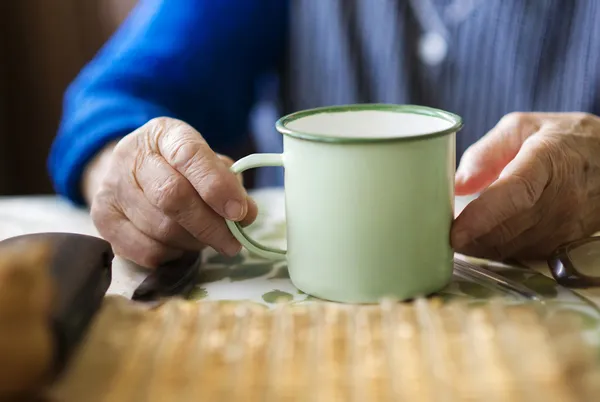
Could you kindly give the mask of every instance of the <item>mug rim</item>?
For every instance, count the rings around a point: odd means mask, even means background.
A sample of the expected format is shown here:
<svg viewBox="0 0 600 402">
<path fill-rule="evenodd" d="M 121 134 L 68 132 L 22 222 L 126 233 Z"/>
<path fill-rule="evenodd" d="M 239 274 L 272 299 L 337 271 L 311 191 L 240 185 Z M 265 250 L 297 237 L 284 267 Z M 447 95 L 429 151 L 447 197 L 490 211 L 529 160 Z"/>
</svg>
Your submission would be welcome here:
<svg viewBox="0 0 600 402">
<path fill-rule="evenodd" d="M 459 115 L 439 109 L 420 105 L 408 104 L 397 104 L 372 103 L 368 104 L 357 104 L 326 106 L 308 109 L 292 113 L 282 117 L 276 122 L 276 129 L 282 134 L 299 139 L 319 142 L 336 143 L 365 143 L 382 142 L 411 141 L 426 138 L 431 138 L 445 135 L 457 132 L 463 127 L 462 119 Z M 408 136 L 388 137 L 351 137 L 331 136 L 324 134 L 309 133 L 291 129 L 286 125 L 299 119 L 323 113 L 350 112 L 355 111 L 381 111 L 399 113 L 424 115 L 425 116 L 440 118 L 454 124 L 452 126 L 443 130 Z"/>
</svg>

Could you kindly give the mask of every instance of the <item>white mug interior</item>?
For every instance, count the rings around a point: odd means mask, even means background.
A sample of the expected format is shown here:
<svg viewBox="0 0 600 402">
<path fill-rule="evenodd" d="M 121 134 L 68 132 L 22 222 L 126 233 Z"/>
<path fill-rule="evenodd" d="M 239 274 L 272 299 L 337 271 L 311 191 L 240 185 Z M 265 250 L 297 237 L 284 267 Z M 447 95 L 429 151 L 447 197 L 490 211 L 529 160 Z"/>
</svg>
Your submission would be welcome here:
<svg viewBox="0 0 600 402">
<path fill-rule="evenodd" d="M 289 121 L 285 124 L 286 128 L 293 132 L 305 133 L 309 135 L 324 136 L 334 138 L 348 138 L 383 139 L 415 137 L 447 130 L 453 126 L 455 122 L 439 117 L 421 114 L 389 110 L 358 110 L 342 111 L 325 111 L 302 117 Z"/>
</svg>

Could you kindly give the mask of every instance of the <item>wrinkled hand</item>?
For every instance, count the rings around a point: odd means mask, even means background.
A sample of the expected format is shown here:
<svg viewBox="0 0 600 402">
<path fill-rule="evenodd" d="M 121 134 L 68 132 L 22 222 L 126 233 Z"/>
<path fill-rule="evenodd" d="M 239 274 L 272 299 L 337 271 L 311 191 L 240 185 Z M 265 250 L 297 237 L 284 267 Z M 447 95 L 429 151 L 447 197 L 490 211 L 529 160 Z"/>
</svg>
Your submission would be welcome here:
<svg viewBox="0 0 600 402">
<path fill-rule="evenodd" d="M 257 208 L 245 191 L 240 181 L 229 169 L 232 163 L 228 158 L 215 154 L 199 133 L 181 121 L 158 117 L 121 140 L 113 150 L 106 173 L 91 203 L 92 218 L 101 235 L 111 243 L 116 254 L 145 267 L 155 267 L 164 262 L 177 258 L 185 250 L 198 250 L 207 245 L 226 255 L 235 255 L 242 247 L 228 230 L 223 217 L 246 224 L 256 219 Z"/>
<path fill-rule="evenodd" d="M 452 244 L 456 251 L 469 255 L 500 260 L 508 257 L 527 258 L 545 258 L 560 244 L 592 234 L 600 229 L 600 118 L 594 115 L 579 113 L 514 113 L 506 116 L 487 134 L 465 152 L 456 175 L 456 195 L 481 193 L 477 199 L 468 205 L 454 222 L 451 235 Z"/>
</svg>

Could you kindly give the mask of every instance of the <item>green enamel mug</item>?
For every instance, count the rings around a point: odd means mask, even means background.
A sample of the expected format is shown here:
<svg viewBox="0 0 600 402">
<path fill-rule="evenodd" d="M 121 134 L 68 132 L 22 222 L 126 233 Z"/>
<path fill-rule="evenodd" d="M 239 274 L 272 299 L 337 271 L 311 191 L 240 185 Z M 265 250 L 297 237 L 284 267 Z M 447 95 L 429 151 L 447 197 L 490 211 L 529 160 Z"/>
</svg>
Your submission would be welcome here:
<svg viewBox="0 0 600 402">
<path fill-rule="evenodd" d="M 249 251 L 268 259 L 287 260 L 291 281 L 297 288 L 310 295 L 326 300 L 350 303 L 374 303 L 388 297 L 403 300 L 434 293 L 447 285 L 451 279 L 453 267 L 453 252 L 450 242 L 450 230 L 454 214 L 455 136 L 462 127 L 462 118 L 449 112 L 423 106 L 382 104 L 358 104 L 311 109 L 290 114 L 277 121 L 276 128 L 284 137 L 282 154 L 253 154 L 240 159 L 231 168 L 236 174 L 255 167 L 280 166 L 284 168 L 287 250 L 268 247 L 251 238 L 237 222 L 226 221 L 232 233 Z"/>
</svg>

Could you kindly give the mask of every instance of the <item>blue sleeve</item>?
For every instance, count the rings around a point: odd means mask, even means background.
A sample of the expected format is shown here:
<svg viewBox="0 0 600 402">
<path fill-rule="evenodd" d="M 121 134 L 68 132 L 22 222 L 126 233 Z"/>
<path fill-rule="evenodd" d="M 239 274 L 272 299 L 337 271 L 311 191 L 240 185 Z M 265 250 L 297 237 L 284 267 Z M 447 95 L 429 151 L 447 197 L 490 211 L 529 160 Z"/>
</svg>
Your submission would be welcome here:
<svg viewBox="0 0 600 402">
<path fill-rule="evenodd" d="M 168 116 L 184 120 L 200 131 L 214 149 L 220 152 L 226 152 L 240 142 L 247 133 L 248 116 L 254 100 L 254 87 L 256 79 L 263 73 L 275 67 L 281 58 L 286 32 L 286 0 L 141 0 L 120 28 L 71 84 L 64 95 L 63 114 L 58 133 L 50 150 L 48 167 L 56 192 L 79 204 L 83 203 L 80 184 L 85 165 L 104 145 L 129 133 L 155 117 Z"/>
</svg>

